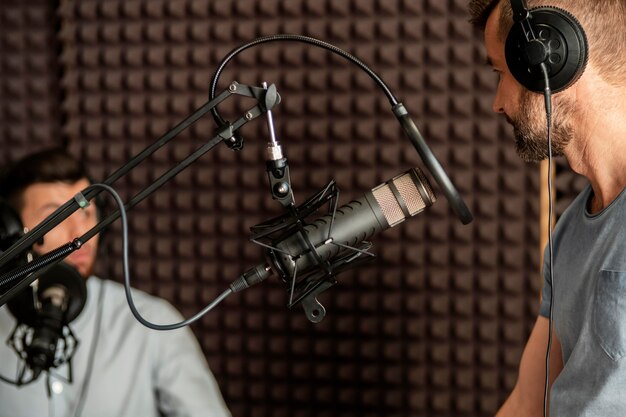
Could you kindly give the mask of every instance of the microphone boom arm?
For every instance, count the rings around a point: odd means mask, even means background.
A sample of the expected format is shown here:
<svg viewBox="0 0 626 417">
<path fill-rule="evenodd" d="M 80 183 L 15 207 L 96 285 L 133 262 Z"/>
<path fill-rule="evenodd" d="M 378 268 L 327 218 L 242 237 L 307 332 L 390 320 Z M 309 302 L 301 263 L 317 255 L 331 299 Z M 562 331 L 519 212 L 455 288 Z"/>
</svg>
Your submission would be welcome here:
<svg viewBox="0 0 626 417">
<path fill-rule="evenodd" d="M 391 91 L 382 78 L 359 59 L 351 54 L 331 44 L 312 37 L 294 34 L 277 34 L 258 38 L 235 48 L 223 58 L 212 78 L 209 91 L 210 97 L 214 95 L 220 76 L 228 63 L 240 53 L 250 48 L 273 42 L 300 42 L 324 49 L 341 57 L 363 70 L 381 89 L 390 103 L 393 114 L 398 120 L 404 131 L 443 192 L 454 212 L 464 225 L 469 224 L 473 219 L 473 215 L 437 159 L 419 132 L 404 106 Z M 225 124 L 224 120 L 216 108 L 212 112 L 213 117 L 218 125 Z"/>
<path fill-rule="evenodd" d="M 127 212 L 222 141 L 229 143 L 234 141 L 235 132 L 245 124 L 270 110 L 280 102 L 280 98 L 273 83 L 267 88 L 250 86 L 232 82 L 227 89 L 201 106 L 190 115 L 108 177 L 103 183 L 109 186 L 126 175 L 140 163 L 229 97 L 235 95 L 253 98 L 258 102 L 234 122 L 221 125 L 214 137 L 128 201 L 125 206 Z M 37 265 L 28 264 L 14 269 L 0 276 L 0 289 L 20 279 L 20 281 L 0 296 L 0 307 L 37 278 L 34 272 L 59 262 L 121 216 L 118 209 L 79 238 L 39 257 Z M 81 201 L 94 199 L 102 190 L 98 188 L 88 187 L 73 199 L 65 203 L 0 255 L 0 269 L 11 260 L 31 246 L 81 207 Z M 64 254 L 59 257 L 59 251 Z"/>
</svg>

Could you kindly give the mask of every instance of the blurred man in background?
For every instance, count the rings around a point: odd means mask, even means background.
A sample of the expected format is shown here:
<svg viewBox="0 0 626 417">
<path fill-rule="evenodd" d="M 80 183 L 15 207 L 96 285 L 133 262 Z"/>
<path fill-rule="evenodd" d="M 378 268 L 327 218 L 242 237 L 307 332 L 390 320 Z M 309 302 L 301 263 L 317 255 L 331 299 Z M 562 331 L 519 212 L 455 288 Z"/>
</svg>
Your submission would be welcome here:
<svg viewBox="0 0 626 417">
<path fill-rule="evenodd" d="M 67 370 L 59 369 L 50 373 L 50 382 L 41 376 L 35 382 L 19 388 L 0 382 L 0 415 L 7 416 L 154 416 L 203 416 L 226 417 L 230 415 L 197 341 L 188 327 L 179 330 L 163 332 L 148 329 L 135 320 L 127 304 L 122 285 L 93 275 L 98 249 L 97 235 L 65 259 L 86 280 L 87 300 L 81 313 L 70 325 L 80 344 L 72 361 L 74 380 L 71 384 L 55 374 L 65 375 Z M 87 173 L 80 161 L 61 149 L 50 149 L 29 156 L 13 164 L 5 171 L 0 184 L 0 193 L 20 215 L 24 227 L 31 229 L 90 184 Z M 43 241 L 33 246 L 36 253 L 45 253 L 71 241 L 96 225 L 98 216 L 96 204 L 91 205 L 75 213 L 44 236 Z M 173 323 L 181 320 L 180 314 L 164 300 L 133 290 L 135 302 L 142 315 L 157 323 Z M 18 358 L 15 352 L 3 343 L 0 347 L 0 374 L 14 376 L 18 365 Z M 17 321 L 4 305 L 0 310 L 0 339 L 7 340 Z M 47 382 L 52 392 L 47 396 Z"/>
</svg>

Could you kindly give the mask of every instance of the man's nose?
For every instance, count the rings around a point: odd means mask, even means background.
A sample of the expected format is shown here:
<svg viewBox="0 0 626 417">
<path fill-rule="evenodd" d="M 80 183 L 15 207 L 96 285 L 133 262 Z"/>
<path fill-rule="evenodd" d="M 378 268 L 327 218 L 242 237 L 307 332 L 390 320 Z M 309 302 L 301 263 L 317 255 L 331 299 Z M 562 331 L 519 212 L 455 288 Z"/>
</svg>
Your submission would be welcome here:
<svg viewBox="0 0 626 417">
<path fill-rule="evenodd" d="M 504 111 L 502 96 L 502 93 L 500 88 L 498 88 L 494 97 L 492 104 L 492 110 L 496 113 L 502 114 Z"/>
<path fill-rule="evenodd" d="M 93 227 L 92 221 L 90 221 L 89 217 L 86 212 L 80 209 L 73 214 L 67 219 L 68 223 L 70 234 L 72 234 L 71 238 L 79 237 L 81 236 Z"/>
</svg>

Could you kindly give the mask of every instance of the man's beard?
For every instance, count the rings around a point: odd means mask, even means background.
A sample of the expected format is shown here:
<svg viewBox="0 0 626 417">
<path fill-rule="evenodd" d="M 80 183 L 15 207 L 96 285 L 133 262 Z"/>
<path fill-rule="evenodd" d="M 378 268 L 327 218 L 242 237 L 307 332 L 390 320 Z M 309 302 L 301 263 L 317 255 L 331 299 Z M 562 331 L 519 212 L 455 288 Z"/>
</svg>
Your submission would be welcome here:
<svg viewBox="0 0 626 417">
<path fill-rule="evenodd" d="M 520 102 L 520 111 L 513 119 L 507 117 L 508 122 L 513 125 L 517 152 L 520 157 L 527 162 L 540 162 L 548 157 L 548 145 L 547 122 L 543 97 L 525 90 L 521 93 Z M 553 98 L 552 129 L 552 156 L 562 155 L 565 148 L 573 137 L 572 123 L 575 116 L 576 104 L 571 98 L 562 96 Z"/>
</svg>

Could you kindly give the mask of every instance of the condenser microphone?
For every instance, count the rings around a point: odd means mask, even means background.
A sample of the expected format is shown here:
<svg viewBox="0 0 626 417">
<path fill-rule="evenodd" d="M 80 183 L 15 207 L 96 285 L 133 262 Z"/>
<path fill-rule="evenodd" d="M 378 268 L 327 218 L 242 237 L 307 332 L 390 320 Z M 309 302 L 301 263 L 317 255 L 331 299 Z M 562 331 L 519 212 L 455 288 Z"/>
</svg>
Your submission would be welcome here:
<svg viewBox="0 0 626 417">
<path fill-rule="evenodd" d="M 320 262 L 330 262 L 356 250 L 360 244 L 377 234 L 398 224 L 424 210 L 435 202 L 436 198 L 427 179 L 419 169 L 414 168 L 372 189 L 359 198 L 337 208 L 335 212 L 323 216 L 306 225 L 303 232 L 298 231 L 275 241 L 266 251 L 267 256 L 270 261 L 270 267 L 285 280 L 291 280 L 296 274 L 305 274 L 311 269 L 319 266 Z"/>
</svg>

